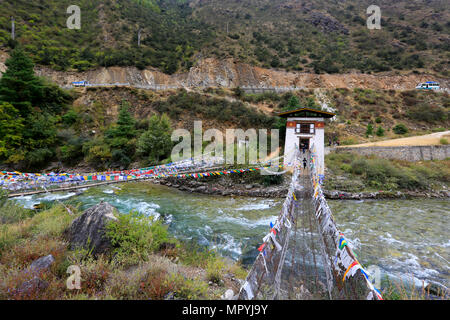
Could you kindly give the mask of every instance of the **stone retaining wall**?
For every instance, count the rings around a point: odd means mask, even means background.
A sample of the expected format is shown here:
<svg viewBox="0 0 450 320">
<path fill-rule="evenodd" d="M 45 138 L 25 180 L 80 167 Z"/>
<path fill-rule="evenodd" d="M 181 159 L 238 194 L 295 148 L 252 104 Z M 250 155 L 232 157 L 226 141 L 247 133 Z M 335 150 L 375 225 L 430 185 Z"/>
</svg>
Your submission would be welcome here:
<svg viewBox="0 0 450 320">
<path fill-rule="evenodd" d="M 450 145 L 439 145 L 435 146 L 412 146 L 390 147 L 350 147 L 327 148 L 325 154 L 332 152 L 341 153 L 346 152 L 350 152 L 362 155 L 375 155 L 381 158 L 404 160 L 413 162 L 417 161 L 432 160 L 443 160 L 450 157 Z"/>
</svg>

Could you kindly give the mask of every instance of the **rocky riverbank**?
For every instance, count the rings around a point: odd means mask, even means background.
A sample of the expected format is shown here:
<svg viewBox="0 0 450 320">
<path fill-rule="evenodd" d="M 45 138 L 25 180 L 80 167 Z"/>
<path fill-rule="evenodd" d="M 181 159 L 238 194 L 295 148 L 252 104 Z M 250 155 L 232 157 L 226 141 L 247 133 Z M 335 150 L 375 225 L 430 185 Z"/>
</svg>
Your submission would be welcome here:
<svg viewBox="0 0 450 320">
<path fill-rule="evenodd" d="M 190 179 L 178 179 L 169 177 L 155 182 L 155 183 L 178 189 L 178 190 L 193 193 L 199 193 L 212 195 L 233 196 L 263 197 L 268 198 L 285 198 L 289 187 L 289 179 L 284 178 L 282 183 L 278 185 L 266 186 L 260 183 L 255 183 L 249 182 L 244 178 L 238 183 L 229 180 L 225 178 L 220 179 L 216 179 L 212 181 L 207 179 L 198 180 Z M 352 192 L 347 192 L 336 190 L 324 190 L 325 198 L 335 200 L 352 200 L 375 199 L 397 199 L 420 198 L 450 198 L 450 191 L 443 190 L 437 191 L 412 191 L 408 190 L 396 191 L 374 191 Z"/>
<path fill-rule="evenodd" d="M 176 239 L 168 233 L 167 226 L 146 216 L 128 215 L 120 215 L 118 209 L 106 202 L 101 202 L 82 212 L 72 206 L 70 214 L 62 204 L 55 204 L 47 209 L 30 214 L 29 210 L 8 201 L 8 206 L 0 206 L 0 220 L 4 231 L 0 241 L 0 300 L 161 300 L 208 300 L 213 299 L 235 300 L 248 271 L 236 262 L 194 244 Z M 17 214 L 11 215 L 11 210 Z"/>
<path fill-rule="evenodd" d="M 288 188 L 285 184 L 274 186 L 266 187 L 260 184 L 246 183 L 248 184 L 236 184 L 224 182 L 214 182 L 184 179 L 176 179 L 169 178 L 156 181 L 156 183 L 178 189 L 186 192 L 207 194 L 211 195 L 234 196 L 238 196 L 282 198 L 286 196 Z"/>
</svg>

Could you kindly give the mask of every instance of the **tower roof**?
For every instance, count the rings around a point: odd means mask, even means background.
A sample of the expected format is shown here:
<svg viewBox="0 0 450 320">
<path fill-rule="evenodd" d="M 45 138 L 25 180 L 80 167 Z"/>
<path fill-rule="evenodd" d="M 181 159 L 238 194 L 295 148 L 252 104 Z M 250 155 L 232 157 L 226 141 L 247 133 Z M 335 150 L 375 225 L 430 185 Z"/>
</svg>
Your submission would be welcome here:
<svg viewBox="0 0 450 320">
<path fill-rule="evenodd" d="M 323 111 L 307 108 L 302 108 L 294 110 L 280 113 L 276 114 L 277 116 L 286 118 L 289 117 L 310 117 L 327 118 L 331 118 L 335 116 L 335 114 L 330 112 Z"/>
</svg>

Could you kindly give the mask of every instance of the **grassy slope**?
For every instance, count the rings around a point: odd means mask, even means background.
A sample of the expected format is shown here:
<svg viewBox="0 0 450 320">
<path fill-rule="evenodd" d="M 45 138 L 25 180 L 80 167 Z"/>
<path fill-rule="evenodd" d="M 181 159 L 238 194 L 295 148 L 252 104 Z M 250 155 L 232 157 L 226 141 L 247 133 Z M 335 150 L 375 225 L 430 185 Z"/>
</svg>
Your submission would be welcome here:
<svg viewBox="0 0 450 320">
<path fill-rule="evenodd" d="M 119 104 L 123 100 L 129 101 L 133 107 L 132 111 L 137 119 L 143 120 L 155 113 L 167 112 L 172 120 L 173 127 L 190 129 L 195 119 L 204 120 L 204 128 L 217 128 L 222 130 L 230 127 L 251 128 L 270 128 L 274 120 L 270 119 L 285 106 L 291 94 L 248 94 L 238 97 L 229 89 L 206 89 L 202 91 L 186 93 L 182 90 L 161 92 L 124 88 L 92 88 L 83 93 L 75 103 L 75 109 L 82 114 L 88 114 L 93 118 L 92 122 L 83 121 L 82 131 L 103 129 L 116 119 Z M 393 90 L 334 89 L 325 91 L 330 107 L 337 111 L 337 120 L 328 123 L 326 131 L 327 137 L 337 137 L 342 144 L 352 144 L 418 135 L 444 130 L 450 127 L 450 96 L 446 93 L 411 91 L 398 92 Z M 319 102 L 313 90 L 301 90 L 296 92 L 302 106 L 310 104 L 318 106 Z M 391 130 L 398 124 L 405 124 L 409 131 L 404 135 L 397 134 Z M 370 121 L 374 127 L 374 134 L 370 137 L 366 137 L 367 126 Z M 385 130 L 384 136 L 378 137 L 375 133 L 379 126 Z"/>
<path fill-rule="evenodd" d="M 421 190 L 419 191 L 447 190 L 450 185 L 450 160 L 411 162 L 396 160 L 389 160 L 378 158 L 375 156 L 366 157 L 348 153 L 328 154 L 325 159 L 327 169 L 325 187 L 328 190 L 337 190 L 349 192 L 378 191 Z"/>
<path fill-rule="evenodd" d="M 355 144 L 404 137 L 392 131 L 397 124 L 405 124 L 409 131 L 405 136 L 423 135 L 437 131 L 444 131 L 450 127 L 450 96 L 446 93 L 424 92 L 416 90 L 402 92 L 390 90 L 336 89 L 327 93 L 331 102 L 330 106 L 334 108 L 338 116 L 338 120 L 327 127 L 327 136 L 339 136 L 340 144 Z M 366 137 L 367 125 L 373 123 L 374 130 L 372 136 Z M 377 137 L 376 132 L 378 127 L 382 127 L 385 131 L 383 136 Z"/>
</svg>

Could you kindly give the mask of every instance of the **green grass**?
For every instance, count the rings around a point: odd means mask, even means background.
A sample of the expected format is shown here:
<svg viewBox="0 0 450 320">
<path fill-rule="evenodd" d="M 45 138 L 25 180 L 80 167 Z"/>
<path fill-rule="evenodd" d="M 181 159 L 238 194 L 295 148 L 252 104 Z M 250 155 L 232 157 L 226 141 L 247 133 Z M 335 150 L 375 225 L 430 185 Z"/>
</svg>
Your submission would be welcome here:
<svg viewBox="0 0 450 320">
<path fill-rule="evenodd" d="M 350 188 L 352 184 L 358 187 L 359 191 L 368 190 L 387 190 L 391 191 L 400 190 L 428 190 L 433 187 L 436 183 L 445 184 L 450 184 L 450 166 L 449 160 L 412 162 L 382 159 L 374 156 L 367 157 L 358 155 L 351 153 L 333 153 L 326 156 L 326 166 L 330 172 L 325 185 L 327 189 L 336 189 L 343 186 L 337 183 L 336 176 L 340 176 L 345 177 L 348 182 Z"/>
</svg>

